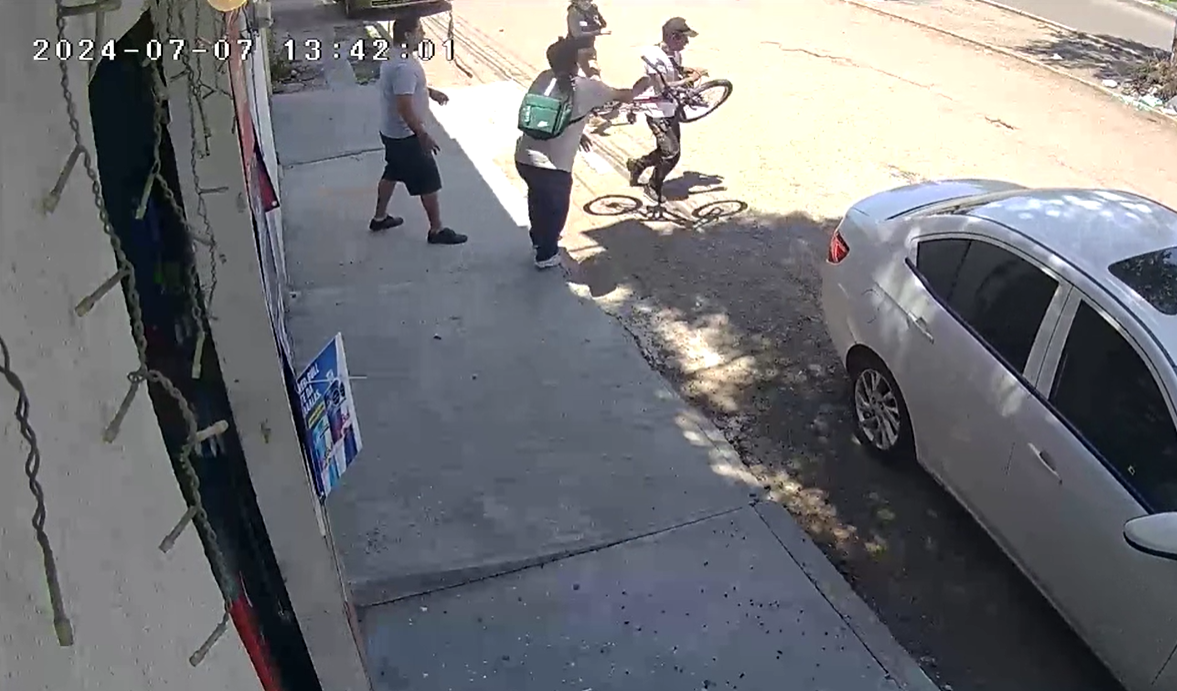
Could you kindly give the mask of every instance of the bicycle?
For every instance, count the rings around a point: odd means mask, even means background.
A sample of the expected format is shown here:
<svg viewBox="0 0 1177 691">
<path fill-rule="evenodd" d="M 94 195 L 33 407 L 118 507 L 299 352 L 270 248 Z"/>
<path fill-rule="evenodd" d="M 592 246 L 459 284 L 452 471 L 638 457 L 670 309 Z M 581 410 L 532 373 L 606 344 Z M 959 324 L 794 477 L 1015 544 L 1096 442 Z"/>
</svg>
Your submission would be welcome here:
<svg viewBox="0 0 1177 691">
<path fill-rule="evenodd" d="M 676 104 L 679 122 L 686 123 L 699 121 L 719 108 L 732 95 L 733 83 L 725 79 L 714 79 L 701 82 L 695 85 L 669 88 L 660 95 L 656 94 L 636 99 L 629 103 L 610 103 L 594 110 L 593 114 L 603 116 L 608 113 L 625 113 L 627 122 L 632 125 L 636 123 L 638 113 L 661 101 L 668 100 Z"/>
</svg>

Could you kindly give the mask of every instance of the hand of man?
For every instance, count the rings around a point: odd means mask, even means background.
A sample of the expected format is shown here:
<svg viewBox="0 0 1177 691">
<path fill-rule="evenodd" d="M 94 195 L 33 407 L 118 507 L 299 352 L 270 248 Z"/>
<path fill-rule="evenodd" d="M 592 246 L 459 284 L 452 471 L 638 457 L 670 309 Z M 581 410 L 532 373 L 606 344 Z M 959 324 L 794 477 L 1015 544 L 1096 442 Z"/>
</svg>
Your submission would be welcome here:
<svg viewBox="0 0 1177 691">
<path fill-rule="evenodd" d="M 592 147 L 590 138 L 586 135 L 581 134 L 579 143 L 581 150 L 586 152 L 590 151 Z"/>
<path fill-rule="evenodd" d="M 429 88 L 429 98 L 440 105 L 445 105 L 448 103 L 449 99 L 445 93 L 435 89 Z"/>
<path fill-rule="evenodd" d="M 440 151 L 440 147 L 428 133 L 421 133 L 418 137 L 422 147 L 428 154 L 435 154 Z"/>
</svg>

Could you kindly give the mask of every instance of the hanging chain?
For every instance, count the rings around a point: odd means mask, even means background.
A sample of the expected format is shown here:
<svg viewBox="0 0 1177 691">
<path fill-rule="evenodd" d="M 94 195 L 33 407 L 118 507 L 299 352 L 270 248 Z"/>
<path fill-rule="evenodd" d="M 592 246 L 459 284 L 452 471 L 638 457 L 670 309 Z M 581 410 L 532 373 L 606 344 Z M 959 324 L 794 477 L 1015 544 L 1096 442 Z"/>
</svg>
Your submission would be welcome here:
<svg viewBox="0 0 1177 691">
<path fill-rule="evenodd" d="M 92 154 L 84 143 L 76 100 L 71 88 L 67 61 L 60 61 L 60 85 L 74 145 L 88 179 L 98 219 L 115 255 L 118 276 L 123 283 L 139 365 L 128 377 L 130 388 L 104 437 L 112 441 L 138 390 L 144 382 L 155 384 L 175 401 L 186 426 L 186 439 L 175 460 L 179 470 L 178 477 L 191 505 L 177 526 L 160 545 L 160 549 L 167 550 L 189 520 L 194 522 L 206 539 L 212 569 L 224 602 L 224 613 L 214 631 L 189 659 L 191 664 L 198 665 L 226 629 L 229 621 L 229 606 L 236 597 L 237 586 L 203 504 L 199 479 L 191 459 L 201 442 L 228 429 L 223 421 L 202 430 L 189 401 L 171 379 L 148 365 L 146 330 L 134 269 L 112 224 L 104 202 L 101 185 Z M 160 154 L 167 114 L 166 88 L 155 65 L 150 63 L 151 87 L 154 103 L 153 131 L 156 147 L 139 214 L 143 214 L 152 188 L 157 188 L 184 230 L 190 244 L 199 240 L 208 247 L 213 274 L 210 284 L 215 285 L 217 246 L 201 193 L 195 160 L 198 155 L 207 155 L 207 143 L 210 135 L 201 104 L 192 109 L 191 137 L 196 208 L 206 232 L 203 239 L 194 232 L 175 194 L 160 170 Z M 192 378 L 199 377 L 208 306 L 212 295 L 202 295 L 195 263 L 195 249 L 193 245 L 185 285 L 185 293 L 197 337 Z M 199 104 L 218 89 L 203 83 L 199 67 L 194 67 L 186 51 L 181 51 L 189 105 Z M 167 44 L 160 36 L 160 29 L 169 30 L 171 17 L 163 9 L 162 2 L 166 1 L 169 10 L 176 9 L 181 23 L 185 8 L 175 8 L 173 0 L 153 0 L 150 6 L 157 39 Z M 55 0 L 57 40 L 66 41 L 66 18 L 70 11 L 62 0 Z M 57 576 L 49 553 L 46 569 L 51 591 Z M 196 119 L 199 115 L 204 140 L 199 147 Z M 34 463 L 29 485 L 34 486 L 36 468 Z M 59 603 L 54 603 L 55 623 L 59 615 Z M 84 314 L 83 306 L 79 304 L 78 313 Z"/>
</svg>

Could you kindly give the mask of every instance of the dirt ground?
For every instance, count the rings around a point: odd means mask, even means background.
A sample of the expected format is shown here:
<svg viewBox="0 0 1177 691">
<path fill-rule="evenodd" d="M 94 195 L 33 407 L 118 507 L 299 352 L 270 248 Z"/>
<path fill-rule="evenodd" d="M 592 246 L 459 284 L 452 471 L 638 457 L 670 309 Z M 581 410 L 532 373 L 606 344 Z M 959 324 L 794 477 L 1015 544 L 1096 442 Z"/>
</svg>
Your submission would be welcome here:
<svg viewBox="0 0 1177 691">
<path fill-rule="evenodd" d="M 577 210 L 564 243 L 575 263 L 571 278 L 625 324 L 660 371 L 724 430 L 749 466 L 749 481 L 772 489 L 907 649 L 943 687 L 964 691 L 1115 690 L 1106 672 L 983 532 L 926 474 L 914 467 L 885 467 L 868 458 L 852 439 L 844 375 L 830 349 L 818 309 L 816 264 L 824 255 L 828 234 L 850 203 L 872 192 L 912 181 L 946 177 L 997 177 L 1031 185 L 1095 185 L 1128 189 L 1171 203 L 1177 194 L 1177 174 L 1155 152 L 1177 150 L 1177 129 L 1051 73 L 837 0 L 806 1 L 710 0 L 628 2 L 600 0 L 614 33 L 598 41 L 605 81 L 626 86 L 641 73 L 636 51 L 657 39 L 658 27 L 669 16 L 682 15 L 701 33 L 685 54 L 685 62 L 735 82 L 735 94 L 714 116 L 684 127 L 684 154 L 671 188 L 679 213 L 719 200 L 747 210 L 707 226 L 646 220 L 632 214 L 608 217 Z M 433 60 L 426 67 L 439 87 L 504 80 L 529 81 L 542 65 L 544 47 L 563 31 L 563 0 L 457 0 L 455 62 Z M 610 127 L 595 137 L 599 154 L 611 161 L 649 149 L 649 133 L 641 123 Z M 581 166 L 575 196 L 579 207 L 605 195 L 635 195 L 621 177 Z M 436 37 L 444 28 L 444 15 L 428 25 Z M 498 159 L 512 176 L 509 150 Z"/>
</svg>

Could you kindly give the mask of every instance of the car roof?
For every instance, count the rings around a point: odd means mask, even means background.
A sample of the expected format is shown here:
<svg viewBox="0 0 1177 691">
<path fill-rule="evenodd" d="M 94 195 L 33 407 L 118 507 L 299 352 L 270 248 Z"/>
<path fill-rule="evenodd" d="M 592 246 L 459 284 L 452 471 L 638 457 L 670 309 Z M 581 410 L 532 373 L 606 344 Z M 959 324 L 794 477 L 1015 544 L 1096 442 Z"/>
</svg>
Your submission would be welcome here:
<svg viewBox="0 0 1177 691">
<path fill-rule="evenodd" d="M 1043 245 L 1077 267 L 1097 269 L 1094 273 L 1105 273 L 1108 266 L 1120 260 L 1177 245 L 1177 212 L 1149 199 L 1124 191 L 1077 189 L 1044 189 L 1020 191 L 969 209 L 966 214 L 989 220 L 1011 228 Z"/>
<path fill-rule="evenodd" d="M 1101 189 L 1026 189 L 988 201 L 963 211 L 967 215 L 985 219 L 1013 229 L 1041 245 L 1115 295 L 1126 308 L 1145 324 L 1171 353 L 1177 350 L 1177 317 L 1165 315 L 1135 293 L 1109 271 L 1109 266 L 1121 260 L 1177 246 L 1177 212 L 1159 203 L 1129 192 Z"/>
</svg>

